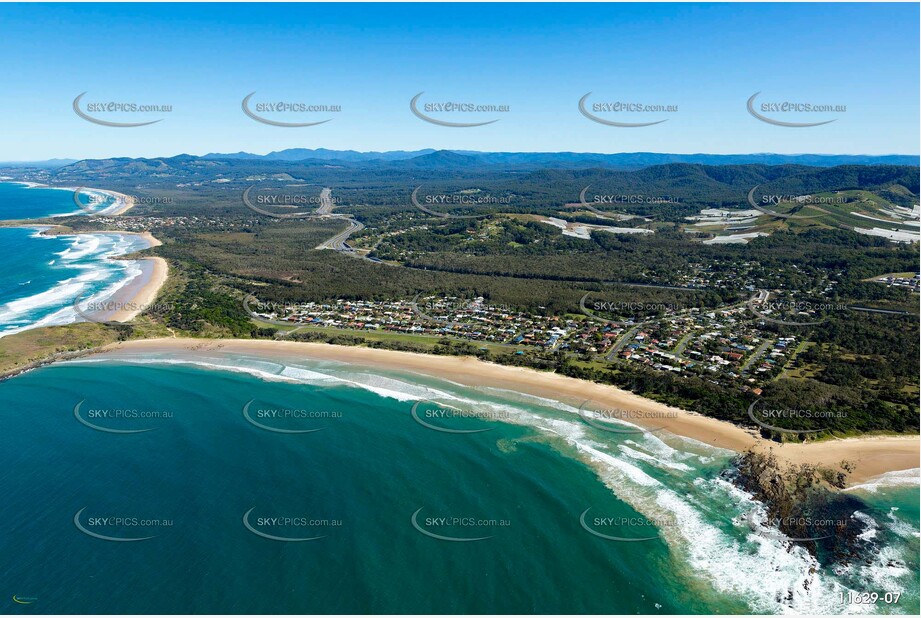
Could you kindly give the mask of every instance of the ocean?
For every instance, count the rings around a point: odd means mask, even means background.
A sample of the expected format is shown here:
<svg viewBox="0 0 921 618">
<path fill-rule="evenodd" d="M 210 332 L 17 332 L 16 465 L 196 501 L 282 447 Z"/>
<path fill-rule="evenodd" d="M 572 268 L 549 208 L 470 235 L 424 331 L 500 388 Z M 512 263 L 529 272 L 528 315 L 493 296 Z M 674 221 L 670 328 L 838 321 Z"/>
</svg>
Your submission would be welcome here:
<svg viewBox="0 0 921 618">
<path fill-rule="evenodd" d="M 0 337 L 33 327 L 69 323 L 82 319 L 73 306 L 75 299 L 81 305 L 108 300 L 118 291 L 143 273 L 140 261 L 109 259 L 145 249 L 149 243 L 138 235 L 113 233 L 47 236 L 38 228 L 0 228 L 0 245 L 3 249 L 5 263 L 0 272 Z M 0 218 L 11 219 L 81 213 L 74 204 L 71 191 L 42 188 L 30 188 L 21 184 L 0 183 Z"/>
<path fill-rule="evenodd" d="M 585 423 L 569 405 L 505 391 L 464 387 L 443 380 L 324 361 L 279 362 L 264 357 L 201 353 L 123 353 L 116 358 L 91 357 L 41 368 L 1 383 L 0 483 L 9 499 L 0 502 L 0 577 L 11 595 L 35 601 L 9 611 L 136 613 L 881 613 L 918 613 L 918 486 L 869 486 L 852 492 L 866 499 L 878 550 L 846 566 L 823 566 L 803 548 L 748 523 L 763 516 L 763 508 L 722 477 L 732 454 L 683 437 L 644 432 L 619 421 L 612 431 Z M 871 604 L 854 602 L 862 592 L 877 592 L 881 600 Z"/>
<path fill-rule="evenodd" d="M 35 186 L 11 182 L 0 182 L 0 220 L 23 219 L 36 218 L 74 214 L 78 214 L 82 211 L 75 203 L 73 197 L 73 190 Z"/>
</svg>

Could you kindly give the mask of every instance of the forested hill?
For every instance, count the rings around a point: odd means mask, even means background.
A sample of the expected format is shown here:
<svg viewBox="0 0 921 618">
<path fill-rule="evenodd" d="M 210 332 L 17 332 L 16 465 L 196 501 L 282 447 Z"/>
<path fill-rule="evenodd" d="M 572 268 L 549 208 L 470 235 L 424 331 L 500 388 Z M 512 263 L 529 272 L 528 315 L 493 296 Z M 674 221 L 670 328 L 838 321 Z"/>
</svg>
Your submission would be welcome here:
<svg viewBox="0 0 921 618">
<path fill-rule="evenodd" d="M 655 153 L 648 152 L 611 154 L 564 152 L 543 153 L 537 152 L 489 152 L 454 150 L 434 150 L 373 152 L 341 151 L 322 149 L 293 148 L 262 155 L 242 152 L 229 154 L 213 153 L 204 156 L 205 159 L 233 159 L 296 161 L 312 160 L 375 163 L 406 161 L 411 165 L 418 165 L 427 160 L 442 165 L 447 158 L 453 158 L 453 164 L 464 166 L 528 167 L 564 167 L 573 168 L 594 166 L 630 169 L 673 163 L 685 163 L 707 165 L 732 165 L 749 164 L 778 165 L 791 164 L 827 167 L 842 165 L 917 165 L 920 157 L 909 155 L 834 155 L 812 154 L 788 155 L 767 153 L 726 155 Z"/>
<path fill-rule="evenodd" d="M 48 180 L 54 184 L 84 179 L 129 178 L 136 183 L 174 179 L 186 181 L 242 180 L 251 175 L 275 175 L 279 180 L 294 179 L 335 183 L 337 178 L 354 177 L 362 172 L 376 178 L 464 179 L 545 185 L 556 183 L 579 190 L 588 183 L 607 182 L 617 188 L 671 195 L 677 191 L 690 196 L 700 189 L 709 194 L 716 188 L 737 188 L 746 192 L 756 185 L 782 180 L 776 188 L 789 193 L 802 193 L 853 188 L 872 189 L 898 184 L 917 195 L 919 182 L 918 165 L 843 165 L 831 168 L 789 164 L 781 165 L 748 164 L 712 165 L 677 163 L 650 166 L 635 170 L 615 170 L 592 165 L 579 169 L 544 168 L 518 172 L 511 176 L 506 171 L 475 165 L 475 157 L 440 151 L 405 160 L 376 163 L 345 161 L 334 164 L 328 160 L 210 159 L 185 155 L 167 158 L 122 158 L 81 160 L 48 173 Z"/>
<path fill-rule="evenodd" d="M 628 153 L 609 154 L 562 152 L 554 153 L 522 153 L 437 150 L 366 152 L 295 148 L 259 155 L 245 152 L 231 153 L 212 153 L 200 157 L 186 154 L 170 157 L 142 158 L 118 158 L 74 161 L 35 162 L 32 167 L 47 169 L 71 168 L 71 170 L 108 169 L 116 166 L 127 167 L 143 172 L 159 168 L 198 164 L 200 168 L 231 165 L 240 168 L 264 169 L 276 165 L 295 165 L 299 167 L 339 167 L 369 169 L 442 170 L 468 171 L 489 169 L 496 170 L 577 169 L 598 168 L 616 170 L 635 170 L 664 165 L 682 165 L 732 167 L 744 165 L 821 167 L 828 168 L 840 166 L 918 166 L 920 157 L 913 155 L 830 155 L 808 154 L 797 155 L 763 154 L 714 155 L 706 154 Z M 28 162 L 0 163 L 0 169 L 29 168 Z"/>
</svg>

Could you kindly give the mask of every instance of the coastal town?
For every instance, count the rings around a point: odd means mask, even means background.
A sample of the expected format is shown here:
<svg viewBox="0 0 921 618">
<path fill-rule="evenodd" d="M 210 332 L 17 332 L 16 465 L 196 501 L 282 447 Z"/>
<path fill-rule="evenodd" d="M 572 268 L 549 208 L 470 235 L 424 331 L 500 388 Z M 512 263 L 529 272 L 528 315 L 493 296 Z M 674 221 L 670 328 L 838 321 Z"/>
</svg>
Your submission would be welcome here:
<svg viewBox="0 0 921 618">
<path fill-rule="evenodd" d="M 754 282 L 769 283 L 758 263 L 740 262 L 731 269 L 694 263 L 672 274 L 668 286 L 632 284 L 686 291 L 709 289 L 737 289 L 745 300 L 718 308 L 665 306 L 638 308 L 633 316 L 604 310 L 605 303 L 582 303 L 567 313 L 555 313 L 544 308 L 529 312 L 495 303 L 483 297 L 466 298 L 432 295 L 390 300 L 332 300 L 321 302 L 301 302 L 280 306 L 254 303 L 246 307 L 255 319 L 283 326 L 279 336 L 301 329 L 385 334 L 464 341 L 521 355 L 529 353 L 560 354 L 602 366 L 637 366 L 678 375 L 701 377 L 718 384 L 760 394 L 763 386 L 793 368 L 796 357 L 810 346 L 809 327 L 820 324 L 829 311 L 876 310 L 825 303 L 811 304 L 798 299 L 796 292 L 757 289 Z M 120 216 L 96 216 L 96 224 L 130 232 L 161 228 L 191 229 L 214 228 L 225 230 L 249 225 L 247 220 L 222 217 L 182 216 Z M 921 277 L 918 273 L 894 273 L 869 280 L 918 294 Z M 813 296 L 820 299 L 832 292 L 836 284 L 834 272 L 821 276 Z M 344 242 L 338 251 L 367 258 L 368 249 L 362 249 Z M 382 238 L 400 232 L 382 232 Z M 804 272 L 794 264 L 791 272 Z M 588 306 L 602 306 L 601 312 Z"/>
<path fill-rule="evenodd" d="M 766 324 L 747 303 L 711 310 L 694 308 L 647 321 L 619 323 L 583 313 L 560 315 L 539 315 L 491 304 L 481 297 L 470 299 L 429 296 L 410 300 L 313 302 L 282 306 L 254 302 L 247 307 L 256 319 L 287 327 L 397 333 L 407 335 L 450 338 L 503 347 L 522 355 L 527 350 L 541 350 L 574 355 L 579 358 L 610 363 L 636 363 L 655 370 L 707 377 L 720 383 L 735 383 L 758 394 L 760 386 L 783 371 L 809 343 L 796 335 L 779 336 L 758 326 Z"/>
</svg>

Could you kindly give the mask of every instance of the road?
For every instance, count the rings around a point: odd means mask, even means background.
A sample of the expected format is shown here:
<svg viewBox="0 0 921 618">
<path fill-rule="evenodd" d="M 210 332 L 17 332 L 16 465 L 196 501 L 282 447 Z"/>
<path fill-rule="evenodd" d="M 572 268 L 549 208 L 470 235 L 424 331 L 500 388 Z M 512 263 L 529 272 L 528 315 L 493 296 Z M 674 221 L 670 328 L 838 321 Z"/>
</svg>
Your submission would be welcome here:
<svg viewBox="0 0 921 618">
<path fill-rule="evenodd" d="M 333 204 L 331 197 L 331 188 L 323 188 L 320 194 L 320 206 L 316 209 L 315 214 L 320 215 L 327 215 L 332 212 Z"/>
<path fill-rule="evenodd" d="M 889 310 L 865 307 L 857 306 L 847 306 L 847 308 L 856 311 L 885 314 L 892 315 L 912 315 L 909 311 L 896 310 Z"/>
<path fill-rule="evenodd" d="M 694 333 L 693 332 L 689 332 L 683 336 L 671 352 L 671 353 L 680 358 L 683 358 L 682 355 L 691 338 Z"/>
<path fill-rule="evenodd" d="M 623 335 L 614 345 L 605 358 L 608 361 L 613 360 L 617 353 L 627 344 L 632 341 L 634 337 L 642 325 L 639 325 L 632 328 Z"/>
<path fill-rule="evenodd" d="M 773 345 L 773 340 L 765 340 L 755 351 L 754 353 L 750 355 L 741 368 L 739 373 L 745 373 L 753 363 L 757 361 L 765 352 L 769 347 Z"/>
<path fill-rule="evenodd" d="M 315 248 L 319 250 L 328 249 L 350 253 L 354 251 L 346 242 L 352 234 L 361 230 L 366 226 L 354 219 L 349 218 L 345 220 L 349 223 L 348 227 L 322 243 Z"/>
</svg>

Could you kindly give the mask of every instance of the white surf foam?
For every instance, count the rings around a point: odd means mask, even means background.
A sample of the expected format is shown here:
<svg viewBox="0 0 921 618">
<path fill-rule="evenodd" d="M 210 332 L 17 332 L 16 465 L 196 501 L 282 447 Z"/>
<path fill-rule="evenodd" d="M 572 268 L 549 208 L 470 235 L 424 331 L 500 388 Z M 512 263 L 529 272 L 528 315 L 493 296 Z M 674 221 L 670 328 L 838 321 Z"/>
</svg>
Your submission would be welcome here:
<svg viewBox="0 0 921 618">
<path fill-rule="evenodd" d="M 921 468 L 903 470 L 888 472 L 870 479 L 864 483 L 849 487 L 844 491 L 850 491 L 863 490 L 871 493 L 875 493 L 881 488 L 887 487 L 921 485 Z"/>
<path fill-rule="evenodd" d="M 573 449 L 573 454 L 589 465 L 612 492 L 650 520 L 675 522 L 659 528 L 662 538 L 686 566 L 686 576 L 706 582 L 716 592 L 747 601 L 753 612 L 798 614 L 859 613 L 872 609 L 858 606 L 842 607 L 839 600 L 846 587 L 824 570 L 804 548 L 785 540 L 777 530 L 768 538 L 754 533 L 739 516 L 754 510 L 764 516 L 765 510 L 750 495 L 722 479 L 693 478 L 694 468 L 680 461 L 686 456 L 658 439 L 642 433 L 632 437 L 628 447 L 577 420 L 553 416 L 551 410 L 572 414 L 579 411 L 563 404 L 548 406 L 548 414 L 538 414 L 518 405 L 478 400 L 434 388 L 368 372 L 335 368 L 320 370 L 246 358 L 142 358 L 117 356 L 115 361 L 198 365 L 222 370 L 241 371 L 266 380 L 280 380 L 326 386 L 342 384 L 360 388 L 400 401 L 430 399 L 490 409 L 507 422 L 529 426 L 548 435 L 559 437 Z M 667 480 L 677 473 L 690 482 L 682 485 L 680 495 Z M 75 363 L 110 360 L 102 358 L 69 361 Z"/>
</svg>

